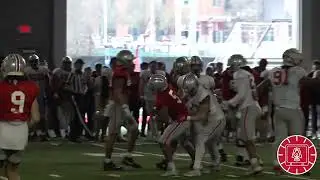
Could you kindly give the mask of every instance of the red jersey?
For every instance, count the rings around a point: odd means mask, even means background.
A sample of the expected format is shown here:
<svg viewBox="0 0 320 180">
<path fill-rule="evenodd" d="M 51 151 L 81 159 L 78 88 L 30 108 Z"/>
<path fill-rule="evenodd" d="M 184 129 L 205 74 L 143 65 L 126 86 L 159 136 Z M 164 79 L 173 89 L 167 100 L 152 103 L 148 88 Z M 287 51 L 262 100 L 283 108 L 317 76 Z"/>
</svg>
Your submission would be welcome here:
<svg viewBox="0 0 320 180">
<path fill-rule="evenodd" d="M 38 86 L 35 82 L 31 81 L 18 81 L 17 84 L 12 84 L 5 81 L 1 81 L 3 82 L 0 82 L 0 120 L 3 121 L 29 121 L 31 116 L 31 108 L 34 101 L 37 97 L 39 94 L 40 90 Z"/>
<path fill-rule="evenodd" d="M 233 76 L 228 69 L 226 70 L 222 73 L 222 87 L 221 85 L 222 92 L 222 96 L 224 100 L 229 100 L 233 98 L 236 94 L 231 88 L 230 86 L 232 79 L 233 81 Z"/>
<path fill-rule="evenodd" d="M 111 80 L 112 80 L 109 85 L 112 89 L 113 85 L 112 87 L 113 82 L 115 79 L 116 78 L 121 78 L 125 79 L 125 83 L 123 88 L 123 92 L 126 93 L 130 89 L 127 87 L 131 86 L 132 82 L 131 81 L 130 74 L 128 72 L 127 68 L 125 66 L 121 65 L 116 65 L 112 70 L 112 76 Z"/>
<path fill-rule="evenodd" d="M 264 80 L 261 76 L 262 71 L 263 72 L 259 67 L 255 67 L 254 69 L 253 67 L 253 73 L 252 73 L 254 77 L 255 81 L 255 84 L 258 85 Z M 264 106 L 268 105 L 268 95 L 258 94 L 259 99 L 258 101 L 260 106 Z"/>
<path fill-rule="evenodd" d="M 165 91 L 157 93 L 156 100 L 156 105 L 155 103 L 156 109 L 160 110 L 163 107 L 167 107 L 168 109 L 168 113 L 172 120 L 174 120 L 180 122 L 185 121 L 188 114 L 188 111 L 185 105 L 179 97 L 177 96 L 175 91 L 170 88 L 167 88 Z"/>
</svg>

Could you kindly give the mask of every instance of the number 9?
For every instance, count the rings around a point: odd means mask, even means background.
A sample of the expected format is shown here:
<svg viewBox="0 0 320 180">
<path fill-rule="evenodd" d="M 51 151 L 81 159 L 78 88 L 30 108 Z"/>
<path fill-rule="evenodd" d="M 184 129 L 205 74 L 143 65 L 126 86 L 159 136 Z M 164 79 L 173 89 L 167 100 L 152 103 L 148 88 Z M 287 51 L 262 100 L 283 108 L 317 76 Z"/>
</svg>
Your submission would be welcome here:
<svg viewBox="0 0 320 180">
<path fill-rule="evenodd" d="M 13 105 L 18 106 L 18 110 L 17 108 L 11 108 L 11 112 L 14 113 L 22 113 L 24 112 L 25 98 L 25 94 L 21 91 L 14 91 L 11 95 L 11 101 Z"/>
</svg>

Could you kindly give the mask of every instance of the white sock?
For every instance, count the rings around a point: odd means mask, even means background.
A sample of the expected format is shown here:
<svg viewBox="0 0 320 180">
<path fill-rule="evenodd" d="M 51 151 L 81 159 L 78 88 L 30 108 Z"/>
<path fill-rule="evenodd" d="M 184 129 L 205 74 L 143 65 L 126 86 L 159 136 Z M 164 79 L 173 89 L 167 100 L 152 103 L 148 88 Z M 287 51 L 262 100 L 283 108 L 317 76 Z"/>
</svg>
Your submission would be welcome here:
<svg viewBox="0 0 320 180">
<path fill-rule="evenodd" d="M 104 160 L 105 163 L 109 163 L 113 161 L 110 160 L 112 159 L 106 158 Z"/>
<path fill-rule="evenodd" d="M 176 169 L 175 164 L 173 162 L 169 162 L 168 164 L 168 168 L 173 171 L 177 170 Z"/>
<path fill-rule="evenodd" d="M 128 157 L 131 158 L 132 157 L 132 153 L 128 152 L 124 154 L 124 157 Z"/>
<path fill-rule="evenodd" d="M 223 144 L 221 143 L 218 144 L 218 149 L 221 150 L 223 149 Z"/>
<path fill-rule="evenodd" d="M 201 167 L 201 161 L 199 160 L 195 160 L 194 163 L 193 168 L 196 169 L 200 169 Z"/>
<path fill-rule="evenodd" d="M 62 138 L 65 138 L 66 136 L 66 131 L 64 129 L 60 129 L 60 134 Z"/>
</svg>

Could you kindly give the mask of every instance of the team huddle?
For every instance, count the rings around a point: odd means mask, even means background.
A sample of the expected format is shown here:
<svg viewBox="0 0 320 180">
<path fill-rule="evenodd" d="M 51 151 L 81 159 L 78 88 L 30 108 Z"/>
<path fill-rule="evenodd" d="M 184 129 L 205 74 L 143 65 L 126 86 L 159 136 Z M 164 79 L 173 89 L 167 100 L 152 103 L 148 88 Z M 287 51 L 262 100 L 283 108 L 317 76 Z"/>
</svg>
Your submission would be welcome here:
<svg viewBox="0 0 320 180">
<path fill-rule="evenodd" d="M 204 173 L 216 172 L 220 170 L 221 162 L 226 161 L 226 155 L 223 149 L 222 140 L 222 135 L 227 126 L 234 126 L 236 133 L 236 144 L 240 158 L 239 163 L 245 163 L 249 164 L 248 174 L 253 175 L 263 172 L 263 162 L 257 151 L 255 143 L 257 123 L 263 118 L 265 111 L 259 103 L 259 99 L 266 97 L 271 91 L 274 114 L 275 129 L 274 158 L 274 169 L 278 174 L 282 172 L 276 157 L 276 153 L 279 143 L 289 135 L 304 135 L 304 118 L 300 106 L 300 86 L 313 88 L 319 85 L 320 81 L 316 79 L 307 77 L 304 69 L 300 66 L 303 60 L 301 53 L 295 49 L 288 49 L 283 54 L 283 66 L 267 71 L 263 74 L 264 80 L 256 84 L 255 77 L 245 58 L 239 54 L 232 55 L 228 60 L 228 67 L 226 71 L 230 77 L 227 84 L 229 93 L 234 95 L 227 99 L 222 97 L 221 89 L 217 88 L 217 80 L 211 76 L 202 74 L 204 64 L 199 56 L 177 58 L 174 62 L 172 71 L 169 75 L 160 69 L 151 68 L 140 73 L 140 87 L 141 98 L 145 99 L 147 113 L 150 117 L 151 135 L 158 141 L 164 159 L 155 166 L 166 171 L 161 176 L 175 176 L 179 174 L 174 162 L 174 154 L 179 145 L 190 155 L 190 171 L 183 175 L 188 177 L 199 176 Z M 61 99 L 65 96 L 69 96 L 71 91 L 68 82 L 70 78 L 69 74 L 70 70 L 71 60 L 67 58 L 62 59 L 62 68 L 54 70 L 52 75 L 44 68 L 34 68 L 35 64 L 31 63 L 27 66 L 23 57 L 17 54 L 10 54 L 3 61 L 2 66 L 3 79 L 0 83 L 0 156 L 1 164 L 6 170 L 6 176 L 10 180 L 20 179 L 17 171 L 21 158 L 21 153 L 25 148 L 28 142 L 29 128 L 42 119 L 43 104 L 45 95 L 41 95 L 49 82 L 55 84 L 56 89 L 64 89 L 65 94 L 56 94 L 55 89 L 51 90 L 53 97 Z M 111 159 L 114 146 L 122 125 L 126 124 L 128 132 L 128 149 L 123 158 L 122 163 L 133 168 L 142 168 L 142 166 L 133 159 L 132 155 L 139 133 L 137 122 L 129 107 L 130 87 L 133 83 L 130 74 L 134 65 L 134 56 L 129 50 L 121 50 L 111 64 L 111 69 L 104 69 L 102 73 L 106 78 L 97 79 L 95 83 L 102 84 L 108 84 L 108 97 L 104 104 L 98 102 L 96 116 L 103 116 L 108 122 L 108 135 L 105 141 L 105 157 L 103 161 L 103 170 L 122 170 L 122 166 L 117 166 Z M 76 92 L 72 92 L 71 99 L 75 107 L 78 102 L 76 94 L 86 92 L 87 88 L 78 88 Z M 210 167 L 204 167 L 201 163 L 207 151 L 212 161 Z M 33 71 L 41 71 L 44 76 L 38 77 L 31 76 Z M 59 104 L 61 110 L 69 105 Z M 71 138 L 76 138 L 77 133 L 71 133 Z M 60 125 L 67 129 L 67 122 Z M 158 132 L 160 128 L 164 129 L 160 136 Z M 31 56 L 29 60 L 38 59 Z M 43 84 L 35 83 L 35 79 Z M 228 114 L 234 114 L 231 119 Z"/>
</svg>

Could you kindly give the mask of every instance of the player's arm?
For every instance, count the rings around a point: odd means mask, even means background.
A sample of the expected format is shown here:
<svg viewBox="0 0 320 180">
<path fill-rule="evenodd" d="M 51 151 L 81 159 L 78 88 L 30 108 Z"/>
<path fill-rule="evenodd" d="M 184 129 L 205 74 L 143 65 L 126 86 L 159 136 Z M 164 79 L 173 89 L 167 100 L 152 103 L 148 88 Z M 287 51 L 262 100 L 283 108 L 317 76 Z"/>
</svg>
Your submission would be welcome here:
<svg viewBox="0 0 320 180">
<path fill-rule="evenodd" d="M 210 109 L 210 96 L 207 96 L 199 105 L 198 111 L 194 114 L 190 114 L 187 118 L 187 120 L 194 121 L 205 121 L 207 120 Z"/>
<path fill-rule="evenodd" d="M 264 80 L 259 84 L 256 86 L 257 93 L 260 95 L 262 95 L 266 93 L 271 85 L 271 81 L 270 79 L 266 79 Z"/>
<path fill-rule="evenodd" d="M 235 96 L 227 102 L 230 105 L 234 107 L 236 106 L 245 98 L 246 92 L 246 91 L 250 90 L 248 88 L 248 83 L 244 82 L 248 79 L 241 78 L 243 79 L 236 79 L 234 82 L 234 87 L 236 92 L 237 92 Z"/>
<path fill-rule="evenodd" d="M 37 99 L 35 99 L 32 104 L 31 109 L 31 125 L 34 124 L 38 123 L 40 120 L 39 103 L 38 105 Z"/>
</svg>

